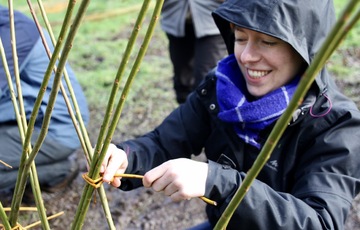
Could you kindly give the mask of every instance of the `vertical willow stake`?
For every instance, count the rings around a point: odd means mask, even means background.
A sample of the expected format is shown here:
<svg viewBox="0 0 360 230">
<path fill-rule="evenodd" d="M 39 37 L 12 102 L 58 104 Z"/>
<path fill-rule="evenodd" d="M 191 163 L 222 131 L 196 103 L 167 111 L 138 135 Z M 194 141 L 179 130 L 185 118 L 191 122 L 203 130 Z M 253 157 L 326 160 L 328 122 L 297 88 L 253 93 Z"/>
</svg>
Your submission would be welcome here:
<svg viewBox="0 0 360 230">
<path fill-rule="evenodd" d="M 87 159 L 90 159 L 90 154 L 92 154 L 93 149 L 83 120 L 81 114 L 81 112 L 78 105 L 75 94 L 71 85 L 71 84 L 66 68 L 64 70 L 64 76 L 74 107 L 76 116 L 80 126 L 81 133 L 78 132 L 80 138 L 81 135 L 85 141 L 81 142 L 85 155 Z M 41 13 L 48 32 L 49 32 L 50 37 L 54 47 L 56 45 L 56 41 L 49 21 L 45 12 L 45 10 L 41 0 L 38 0 L 38 5 Z M 72 4 L 75 4 L 75 1 L 72 1 Z M 74 121 L 74 124 L 76 127 L 75 123 Z"/>
<path fill-rule="evenodd" d="M 352 18 L 349 16 L 359 2 L 359 0 L 352 0 L 347 6 L 342 15 L 332 30 L 327 37 L 312 63 L 303 75 L 296 91 L 286 110 L 276 123 L 264 146 L 244 180 L 220 218 L 215 227 L 214 230 L 220 230 L 225 229 L 237 207 L 245 196 L 251 185 L 269 158 L 278 141 L 285 130 L 288 123 L 291 119 L 293 112 L 295 111 L 309 89 L 315 78 L 327 60 L 340 44 L 342 40 L 359 18 L 359 9 L 357 10 L 356 15 Z M 345 25 L 346 21 L 349 23 Z"/>
<path fill-rule="evenodd" d="M 39 149 L 33 149 L 32 153 L 27 160 L 27 154 L 29 151 L 30 141 L 34 127 L 35 122 L 45 91 L 40 91 L 34 105 L 32 113 L 30 117 L 29 123 L 23 149 L 21 161 L 18 174 L 17 181 L 14 192 L 14 196 L 16 196 L 16 199 L 13 199 L 9 218 L 10 224 L 14 226 L 17 222 L 20 205 L 22 196 L 23 196 L 27 179 L 27 174 L 30 168 L 30 162 L 34 162 L 33 161 Z M 54 57 L 57 57 L 59 54 L 61 49 L 62 39 L 68 28 L 70 24 L 71 16 L 74 4 L 69 4 L 69 5 L 61 31 L 59 36 L 58 43 L 55 48 L 54 53 Z M 46 88 L 54 66 L 57 60 L 56 58 L 52 58 L 49 64 L 45 74 L 44 79 L 42 83 L 41 88 Z M 36 147 L 39 148 L 41 144 L 41 138 L 43 138 L 46 131 L 42 133 L 42 137 L 39 136 L 40 144 Z M 50 120 L 50 117 L 45 118 Z M 47 123 L 48 121 L 43 120 Z M 70 1 L 70 3 L 74 1 Z M 55 100 L 54 99 L 49 100 Z"/>
<path fill-rule="evenodd" d="M 100 149 L 102 148 L 104 136 L 108 128 L 110 120 L 110 116 L 112 113 L 113 108 L 115 103 L 115 99 L 120 86 L 120 83 L 126 67 L 128 63 L 131 53 L 139 32 L 144 20 L 147 11 L 149 6 L 150 0 L 144 0 L 142 7 L 140 11 L 132 32 L 130 37 L 123 57 L 116 75 L 113 87 L 110 95 L 109 100 L 102 125 L 99 134 L 97 141 L 97 144 L 95 149 L 95 153 L 100 153 Z"/>
<path fill-rule="evenodd" d="M 92 149 L 89 136 L 86 130 L 76 98 L 67 72 L 65 67 L 64 70 L 64 76 L 76 113 L 78 119 L 77 121 L 73 112 L 72 106 L 67 95 L 67 93 L 61 81 L 60 84 L 60 88 L 63 94 L 64 99 L 68 108 L 69 114 L 70 115 L 79 138 L 81 144 L 85 154 L 88 164 L 90 164 L 92 157 Z M 115 225 L 114 225 L 108 203 L 105 190 L 102 185 L 99 189 L 99 193 L 102 204 L 108 224 L 111 229 L 115 229 Z M 41 29 L 41 27 L 34 12 L 31 1 L 27 0 L 32 14 L 35 22 L 38 28 L 40 33 L 43 40 L 44 45 L 48 55 L 51 59 L 51 53 L 49 49 Z M 52 30 L 50 24 L 47 19 L 45 11 L 41 1 L 38 1 L 39 6 L 45 23 L 51 39 L 53 44 L 55 45 L 55 41 Z M 81 125 L 79 130 L 78 123 Z"/>
<path fill-rule="evenodd" d="M 11 99 L 13 104 L 15 105 L 16 103 L 16 97 L 14 93 L 14 90 L 12 85 L 10 72 L 8 66 L 4 48 L 1 37 L 0 38 L 0 54 L 5 72 L 9 86 Z M 10 230 L 11 228 L 11 226 L 9 222 L 1 202 L 0 201 L 1 206 L 0 207 L 0 216 L 6 230 Z M 16 118 L 19 125 L 20 122 L 20 118 L 19 116 L 18 107 L 17 106 L 14 106 L 15 114 L 17 114 Z"/>
<path fill-rule="evenodd" d="M 108 145 L 109 145 L 116 128 L 121 115 L 122 110 L 123 106 L 135 77 L 139 70 L 139 67 L 144 56 L 146 52 L 159 17 L 163 4 L 164 0 L 158 0 L 155 6 L 155 8 L 152 16 L 152 20 L 150 24 L 139 52 L 126 83 L 119 102 L 117 107 L 111 124 L 107 135 L 105 139 L 104 147 L 102 150 L 101 156 L 98 160 L 97 165 L 95 168 L 100 169 L 101 164 L 105 156 Z"/>
<path fill-rule="evenodd" d="M 15 115 L 17 118 L 18 125 L 20 136 L 22 143 L 25 141 L 24 134 L 27 129 L 27 125 L 25 111 L 24 107 L 22 94 L 20 81 L 20 77 L 18 63 L 16 41 L 16 35 L 14 17 L 14 11 L 13 7 L 12 0 L 8 0 L 9 10 L 9 17 L 10 25 L 11 41 L 12 51 L 14 66 L 14 71 L 15 79 L 17 87 L 17 97 L 19 104 L 17 104 L 16 99 L 12 100 L 14 108 Z M 34 191 L 35 195 L 35 201 L 38 207 L 39 215 L 42 221 L 43 227 L 44 229 L 50 228 L 46 217 L 46 213 L 45 209 L 41 195 L 40 189 L 36 167 L 34 162 L 31 162 L 30 178 L 31 185 Z M 8 76 L 8 82 L 9 88 L 12 88 L 11 76 Z M 21 200 L 23 196 L 13 196 L 13 200 L 15 199 Z M 19 111 L 18 107 L 20 107 L 20 115 Z M 31 147 L 29 145 L 29 150 Z M 25 186 L 22 188 L 25 189 Z"/>
<path fill-rule="evenodd" d="M 94 159 L 98 157 L 100 152 L 100 148 L 103 147 L 103 138 L 107 129 L 112 112 L 116 95 L 120 85 L 119 85 L 129 59 L 132 50 L 143 21 L 148 8 L 150 2 L 149 0 L 145 0 L 140 11 L 136 22 L 128 43 L 123 57 L 117 73 L 107 107 L 107 108 L 98 138 L 97 144 L 95 150 Z M 88 184 L 87 184 L 84 189 L 77 211 L 74 221 L 72 225 L 72 229 L 81 229 L 90 203 L 94 188 Z M 99 170 L 94 173 L 94 168 L 96 164 L 96 160 L 93 160 L 91 165 L 89 174 L 91 178 L 97 179 L 98 177 Z"/>
<path fill-rule="evenodd" d="M 11 41 L 13 61 L 14 67 L 14 73 L 16 84 L 18 98 L 21 117 L 22 118 L 21 120 L 22 126 L 26 126 L 26 118 L 22 116 L 25 115 L 24 106 L 22 95 L 22 92 L 20 82 L 20 76 L 19 72 L 18 59 L 16 45 L 16 38 L 15 33 L 16 33 L 15 29 L 13 7 L 12 0 L 8 1 L 9 10 L 9 14 L 10 18 L 9 17 L 10 25 Z"/>
<path fill-rule="evenodd" d="M 2 221 L 3 227 L 4 225 L 5 230 L 11 230 L 11 227 L 9 221 L 8 222 L 7 216 L 5 212 L 4 208 L 1 202 L 0 203 L 0 220 Z M 1 224 L 0 226 L 1 228 Z"/>
</svg>

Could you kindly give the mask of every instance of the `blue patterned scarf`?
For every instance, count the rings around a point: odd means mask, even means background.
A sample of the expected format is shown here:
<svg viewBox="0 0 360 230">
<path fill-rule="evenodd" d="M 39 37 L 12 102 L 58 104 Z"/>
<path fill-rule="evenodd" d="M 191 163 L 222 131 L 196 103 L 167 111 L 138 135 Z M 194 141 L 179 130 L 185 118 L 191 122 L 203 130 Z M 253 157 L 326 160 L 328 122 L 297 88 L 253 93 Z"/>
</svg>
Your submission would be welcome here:
<svg viewBox="0 0 360 230">
<path fill-rule="evenodd" d="M 300 78 L 297 77 L 287 85 L 275 90 L 260 98 L 252 101 L 249 100 L 252 96 L 248 93 L 244 79 L 234 55 L 230 55 L 219 62 L 216 72 L 217 79 L 217 94 L 220 111 L 218 115 L 219 119 L 225 122 L 232 123 L 238 136 L 246 142 L 260 149 L 259 136 L 260 131 L 264 129 L 270 125 L 280 117 L 287 107 L 296 89 Z"/>
</svg>

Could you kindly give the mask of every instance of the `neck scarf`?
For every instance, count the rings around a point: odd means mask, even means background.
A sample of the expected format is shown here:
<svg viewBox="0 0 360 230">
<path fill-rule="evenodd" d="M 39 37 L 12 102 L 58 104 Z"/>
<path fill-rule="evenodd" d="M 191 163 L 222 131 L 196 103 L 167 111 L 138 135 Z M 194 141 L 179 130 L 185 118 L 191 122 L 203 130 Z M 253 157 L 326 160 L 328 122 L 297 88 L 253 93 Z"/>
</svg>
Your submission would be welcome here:
<svg viewBox="0 0 360 230">
<path fill-rule="evenodd" d="M 239 137 L 247 143 L 259 149 L 261 148 L 261 144 L 259 142 L 259 133 L 279 118 L 287 107 L 295 91 L 300 77 L 295 77 L 289 84 L 279 88 L 267 94 L 260 98 L 251 101 L 252 96 L 248 93 L 244 79 L 234 55 L 230 55 L 219 62 L 216 72 L 217 79 L 217 93 L 220 110 L 218 116 L 220 120 L 233 124 L 235 131 Z"/>
</svg>

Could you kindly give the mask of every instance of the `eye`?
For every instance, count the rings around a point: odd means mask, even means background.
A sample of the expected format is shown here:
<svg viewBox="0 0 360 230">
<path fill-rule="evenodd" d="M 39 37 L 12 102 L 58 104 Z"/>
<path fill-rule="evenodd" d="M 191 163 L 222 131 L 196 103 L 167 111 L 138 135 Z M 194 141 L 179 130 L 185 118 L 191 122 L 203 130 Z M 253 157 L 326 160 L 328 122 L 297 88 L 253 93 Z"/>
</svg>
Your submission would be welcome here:
<svg viewBox="0 0 360 230">
<path fill-rule="evenodd" d="M 264 40 L 261 42 L 267 46 L 274 46 L 278 43 L 276 42 L 270 41 Z"/>
<path fill-rule="evenodd" d="M 239 43 L 244 42 L 247 40 L 244 38 L 235 38 L 236 43 L 237 42 L 241 42 Z"/>
</svg>

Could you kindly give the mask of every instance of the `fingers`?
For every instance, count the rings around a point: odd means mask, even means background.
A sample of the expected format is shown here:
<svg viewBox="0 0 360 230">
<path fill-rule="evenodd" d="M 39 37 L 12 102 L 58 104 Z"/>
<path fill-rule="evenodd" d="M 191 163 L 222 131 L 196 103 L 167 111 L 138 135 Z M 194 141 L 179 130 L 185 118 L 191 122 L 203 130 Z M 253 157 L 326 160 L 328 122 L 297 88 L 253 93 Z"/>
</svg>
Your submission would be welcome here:
<svg viewBox="0 0 360 230">
<path fill-rule="evenodd" d="M 121 177 L 115 177 L 113 176 L 117 173 L 124 173 L 124 172 L 127 167 L 128 163 L 126 153 L 122 150 L 118 148 L 114 145 L 110 143 L 107 153 L 101 166 L 100 172 L 103 173 L 103 182 L 109 183 L 110 181 L 113 186 L 118 187 L 119 187 L 121 183 L 120 181 Z"/>
<path fill-rule="evenodd" d="M 208 165 L 203 162 L 198 162 L 188 159 L 177 159 L 173 160 L 170 160 L 151 170 L 144 175 L 143 182 L 144 187 L 150 187 L 154 190 L 158 192 L 162 192 L 166 195 L 171 197 L 172 200 L 177 201 L 188 199 L 192 197 L 199 197 L 205 195 L 205 188 L 208 170 Z"/>
<path fill-rule="evenodd" d="M 167 162 L 166 162 L 161 165 L 149 171 L 144 175 L 143 182 L 144 187 L 148 187 L 147 188 L 151 187 L 156 191 L 162 191 L 168 184 L 171 180 L 169 178 L 165 177 L 164 176 L 167 170 Z"/>
<path fill-rule="evenodd" d="M 177 180 L 176 181 L 177 175 L 168 168 L 171 167 L 168 163 L 164 163 L 145 174 L 143 180 L 144 187 L 152 188 L 155 191 L 164 193 L 164 195 L 168 196 L 174 201 L 180 201 L 186 199 L 191 198 L 184 192 L 182 184 Z"/>
<path fill-rule="evenodd" d="M 121 184 L 121 177 L 113 177 L 111 180 L 111 185 L 115 187 L 119 187 Z M 123 171 L 121 170 L 117 170 L 116 173 L 123 173 Z M 103 181 L 105 182 L 104 179 Z"/>
<path fill-rule="evenodd" d="M 184 200 L 191 200 L 189 199 L 193 198 L 180 191 L 178 191 L 170 195 L 170 197 L 173 201 L 178 202 Z"/>
</svg>

